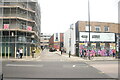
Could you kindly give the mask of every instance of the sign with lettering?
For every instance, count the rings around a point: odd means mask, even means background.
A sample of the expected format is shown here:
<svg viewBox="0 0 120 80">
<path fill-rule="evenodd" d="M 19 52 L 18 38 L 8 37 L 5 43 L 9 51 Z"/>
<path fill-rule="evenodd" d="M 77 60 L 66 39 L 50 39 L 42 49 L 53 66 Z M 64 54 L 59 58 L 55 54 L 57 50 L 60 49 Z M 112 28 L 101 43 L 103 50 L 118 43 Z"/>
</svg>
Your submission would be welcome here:
<svg viewBox="0 0 120 80">
<path fill-rule="evenodd" d="M 32 31 L 32 27 L 31 26 L 27 26 L 27 30 L 30 31 Z"/>
<path fill-rule="evenodd" d="M 9 24 L 4 24 L 4 29 L 9 29 Z"/>
<path fill-rule="evenodd" d="M 90 32 L 90 41 L 95 42 L 115 42 L 115 33 L 100 33 Z M 88 41 L 89 41 L 89 33 L 87 32 L 79 32 L 79 41 L 85 41 L 83 42 Z"/>
</svg>

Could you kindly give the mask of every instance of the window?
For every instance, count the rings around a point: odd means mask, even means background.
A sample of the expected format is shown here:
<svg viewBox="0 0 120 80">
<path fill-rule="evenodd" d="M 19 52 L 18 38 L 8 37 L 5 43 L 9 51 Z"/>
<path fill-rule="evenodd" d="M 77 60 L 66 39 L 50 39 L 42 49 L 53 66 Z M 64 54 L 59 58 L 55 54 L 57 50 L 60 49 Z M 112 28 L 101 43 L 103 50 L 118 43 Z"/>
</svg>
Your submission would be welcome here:
<svg viewBox="0 0 120 80">
<path fill-rule="evenodd" d="M 55 41 L 58 41 L 58 33 L 56 33 L 56 37 Z"/>
<path fill-rule="evenodd" d="M 106 31 L 104 32 L 109 31 L 109 27 L 108 26 L 104 26 L 104 31 Z"/>
<path fill-rule="evenodd" d="M 85 27 L 86 32 L 87 31 L 89 31 L 89 26 L 87 24 Z M 91 30 L 91 25 L 90 27 L 90 32 Z"/>
<path fill-rule="evenodd" d="M 44 40 L 49 40 L 46 38 L 44 38 Z"/>
<path fill-rule="evenodd" d="M 100 26 L 95 26 L 95 31 L 100 31 Z"/>
<path fill-rule="evenodd" d="M 10 5 L 10 2 L 4 2 L 5 7 L 6 6 Z"/>
</svg>

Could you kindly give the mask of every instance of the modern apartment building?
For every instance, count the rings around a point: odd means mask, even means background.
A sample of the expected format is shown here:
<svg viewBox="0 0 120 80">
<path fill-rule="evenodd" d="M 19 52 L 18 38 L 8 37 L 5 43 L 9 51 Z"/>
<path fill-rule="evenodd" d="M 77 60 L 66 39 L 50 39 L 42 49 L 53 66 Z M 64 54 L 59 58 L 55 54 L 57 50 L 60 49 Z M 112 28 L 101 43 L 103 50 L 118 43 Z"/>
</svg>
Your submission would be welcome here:
<svg viewBox="0 0 120 80">
<path fill-rule="evenodd" d="M 118 23 L 114 23 L 102 22 L 95 22 L 91 21 L 90 24 L 90 37 L 91 47 L 95 49 L 96 50 L 108 49 L 106 50 L 115 49 L 118 51 L 119 51 L 119 46 L 118 46 L 120 42 L 119 41 L 117 37 L 118 36 L 120 36 L 119 33 L 120 35 Z M 80 49 L 86 48 L 88 47 L 89 35 L 89 26 L 87 21 L 77 21 L 75 25 L 76 29 L 76 35 L 75 33 L 76 39 L 76 54 L 78 55 L 80 54 L 78 54 Z"/>
<path fill-rule="evenodd" d="M 62 49 L 60 48 L 63 47 L 64 43 L 63 45 L 64 39 L 64 34 L 62 33 L 56 33 L 52 35 L 49 41 L 49 46 L 50 48 L 54 48 L 58 50 Z"/>
<path fill-rule="evenodd" d="M 23 56 L 27 56 L 31 55 L 31 51 L 33 47 L 37 47 L 36 48 L 40 47 L 40 39 L 41 23 L 40 19 L 41 19 L 40 7 L 37 1 L 38 0 L 0 0 L 0 55 L 6 58 L 13 57 L 17 58 L 16 57 L 16 52 L 19 48 L 23 48 Z"/>
<path fill-rule="evenodd" d="M 47 33 L 41 33 L 41 39 L 40 44 L 41 42 L 41 49 L 42 47 L 45 48 L 49 48 L 49 40 L 52 35 Z"/>
</svg>

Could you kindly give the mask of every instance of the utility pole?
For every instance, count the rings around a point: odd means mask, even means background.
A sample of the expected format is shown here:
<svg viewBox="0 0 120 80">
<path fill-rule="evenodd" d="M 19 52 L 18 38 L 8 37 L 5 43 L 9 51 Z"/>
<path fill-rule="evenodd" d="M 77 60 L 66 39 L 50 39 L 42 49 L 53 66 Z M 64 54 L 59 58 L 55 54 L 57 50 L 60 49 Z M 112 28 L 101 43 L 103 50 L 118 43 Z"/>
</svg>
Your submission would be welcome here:
<svg viewBox="0 0 120 80">
<path fill-rule="evenodd" d="M 88 57 L 90 61 L 90 45 L 91 47 L 90 39 L 90 5 L 89 0 L 88 1 L 88 19 L 89 31 L 89 40 L 88 44 L 89 52 L 89 56 Z"/>
</svg>

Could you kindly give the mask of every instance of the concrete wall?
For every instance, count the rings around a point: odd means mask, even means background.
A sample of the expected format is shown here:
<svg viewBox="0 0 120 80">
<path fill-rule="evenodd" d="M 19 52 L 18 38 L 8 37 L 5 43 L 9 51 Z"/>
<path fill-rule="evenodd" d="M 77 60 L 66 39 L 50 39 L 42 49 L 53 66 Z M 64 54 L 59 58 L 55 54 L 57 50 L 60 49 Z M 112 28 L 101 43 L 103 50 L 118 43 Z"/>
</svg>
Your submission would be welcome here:
<svg viewBox="0 0 120 80">
<path fill-rule="evenodd" d="M 0 19 L 0 22 L 1 26 L 0 24 L 0 29 L 4 28 L 3 27 L 3 21 L 4 20 Z"/>
<path fill-rule="evenodd" d="M 27 19 L 34 20 L 34 15 L 35 17 L 34 13 L 32 13 L 28 11 L 23 10 L 19 8 L 18 9 L 14 8 L 9 9 L 11 8 L 7 9 L 8 8 L 4 9 L 4 15 L 3 13 L 4 17 L 19 17 Z"/>
<path fill-rule="evenodd" d="M 64 47 L 66 51 L 66 53 L 69 53 L 69 48 L 70 50 L 69 44 L 70 46 L 69 42 L 70 34 L 70 30 L 68 29 L 64 34 Z"/>
</svg>

